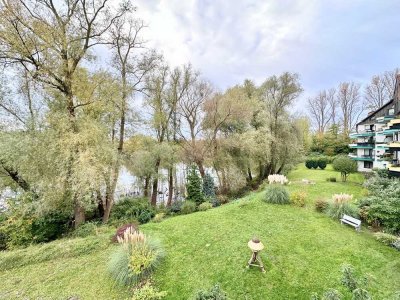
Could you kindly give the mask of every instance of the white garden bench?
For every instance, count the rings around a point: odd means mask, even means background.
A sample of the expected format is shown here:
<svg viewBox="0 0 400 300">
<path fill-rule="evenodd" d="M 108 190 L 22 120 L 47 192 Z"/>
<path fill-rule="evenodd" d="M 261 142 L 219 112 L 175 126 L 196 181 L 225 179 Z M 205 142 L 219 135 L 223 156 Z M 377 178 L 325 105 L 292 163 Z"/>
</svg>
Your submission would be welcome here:
<svg viewBox="0 0 400 300">
<path fill-rule="evenodd" d="M 358 232 L 361 228 L 361 220 L 359 220 L 348 215 L 344 214 L 342 218 L 341 220 L 340 218 L 341 224 L 345 223 L 354 227 Z"/>
</svg>

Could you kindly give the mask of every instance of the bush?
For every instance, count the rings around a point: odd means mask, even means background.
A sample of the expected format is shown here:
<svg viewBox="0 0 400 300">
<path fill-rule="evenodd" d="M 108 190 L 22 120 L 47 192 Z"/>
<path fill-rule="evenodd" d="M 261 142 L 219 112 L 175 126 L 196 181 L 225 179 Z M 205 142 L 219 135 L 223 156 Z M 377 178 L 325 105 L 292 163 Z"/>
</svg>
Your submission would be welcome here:
<svg viewBox="0 0 400 300">
<path fill-rule="evenodd" d="M 199 205 L 198 209 L 201 211 L 205 211 L 212 208 L 214 206 L 209 202 L 203 202 L 203 203 Z"/>
<path fill-rule="evenodd" d="M 187 196 L 186 200 L 194 202 L 196 205 L 200 205 L 204 200 L 204 196 L 202 190 L 202 182 L 200 176 L 198 175 L 197 168 L 196 166 L 192 165 L 189 170 L 187 177 L 186 189 L 187 191 Z"/>
<path fill-rule="evenodd" d="M 225 204 L 229 203 L 229 198 L 225 195 L 221 195 L 223 194 L 217 196 L 217 200 L 218 200 L 220 204 Z"/>
<path fill-rule="evenodd" d="M 290 199 L 289 194 L 287 190 L 284 186 L 278 185 L 271 185 L 267 187 L 264 199 L 264 201 L 268 203 L 279 204 L 288 204 L 290 203 Z"/>
<path fill-rule="evenodd" d="M 317 201 L 316 199 L 315 205 L 315 209 L 317 212 L 321 212 L 322 213 L 326 211 L 329 206 L 329 203 L 326 201 L 322 199 L 318 199 Z"/>
<path fill-rule="evenodd" d="M 154 216 L 153 221 L 154 222 L 158 223 L 162 221 L 165 217 L 166 214 L 162 212 L 160 213 L 158 213 Z"/>
<path fill-rule="evenodd" d="M 171 213 L 180 213 L 181 209 L 182 206 L 184 202 L 182 201 L 174 201 L 171 205 L 171 207 L 169 209 Z"/>
<path fill-rule="evenodd" d="M 305 206 L 305 202 L 307 195 L 307 193 L 303 191 L 298 191 L 290 194 L 290 202 L 295 205 L 300 207 L 304 207 Z"/>
<path fill-rule="evenodd" d="M 345 155 L 338 155 L 333 162 L 333 166 L 334 170 L 339 171 L 341 174 L 342 180 L 343 182 L 347 181 L 347 178 L 349 174 L 357 172 L 357 163 L 349 157 Z"/>
<path fill-rule="evenodd" d="M 164 291 L 161 292 L 154 288 L 151 284 L 147 283 L 141 287 L 136 289 L 133 291 L 132 300 L 160 300 L 164 298 L 164 297 L 168 294 Z"/>
<path fill-rule="evenodd" d="M 359 218 L 359 211 L 357 207 L 347 202 L 338 202 L 334 203 L 329 203 L 329 205 L 326 211 L 326 212 L 329 216 L 333 218 L 338 219 L 342 218 L 344 214 L 351 216 L 355 218 Z"/>
<path fill-rule="evenodd" d="M 358 282 L 356 277 L 354 273 L 354 269 L 353 266 L 349 265 L 343 265 L 342 268 L 342 277 L 341 281 L 343 285 L 349 289 L 349 291 L 351 291 L 355 290 L 358 286 Z"/>
<path fill-rule="evenodd" d="M 388 246 L 392 246 L 396 241 L 400 240 L 400 238 L 394 235 L 389 234 L 381 232 L 378 232 L 374 234 L 374 237 L 380 242 Z"/>
<path fill-rule="evenodd" d="M 150 239 L 141 233 L 133 230 L 125 230 L 123 237 L 118 239 L 119 247 L 112 255 L 108 265 L 108 269 L 111 276 L 117 284 L 131 286 L 140 282 L 149 276 L 152 272 L 159 264 L 164 255 L 164 253 L 158 242 Z"/>
<path fill-rule="evenodd" d="M 400 181 L 397 179 L 391 179 L 375 176 L 366 182 L 364 186 L 368 189 L 368 196 L 360 201 L 359 207 L 363 209 L 365 216 L 370 224 L 378 224 L 384 227 L 388 231 L 392 233 L 400 233 Z"/>
<path fill-rule="evenodd" d="M 216 196 L 215 198 L 210 200 L 209 203 L 210 201 L 213 207 L 217 207 L 221 205 L 221 204 L 218 198 Z"/>
<path fill-rule="evenodd" d="M 179 211 L 183 214 L 188 214 L 192 213 L 196 211 L 196 203 L 192 201 L 188 201 L 188 200 L 184 202 L 181 207 L 181 211 Z"/>
<path fill-rule="evenodd" d="M 358 289 L 353 290 L 352 295 L 352 300 L 372 300 L 372 298 L 368 291 L 367 290 L 360 288 L 356 288 Z"/>
<path fill-rule="evenodd" d="M 86 237 L 91 235 L 95 235 L 97 232 L 97 227 L 96 223 L 91 222 L 87 222 L 81 225 L 71 233 L 71 236 L 74 237 Z"/>
<path fill-rule="evenodd" d="M 338 291 L 334 289 L 328 289 L 328 290 L 324 292 L 322 299 L 323 300 L 341 300 L 342 298 L 342 294 Z"/>
<path fill-rule="evenodd" d="M 121 220 L 119 219 L 132 221 L 135 220 L 139 221 L 141 224 L 149 222 L 153 218 L 155 214 L 155 210 L 146 198 L 125 198 L 113 205 L 111 214 L 111 218 Z"/>
<path fill-rule="evenodd" d="M 322 156 L 318 158 L 317 163 L 318 167 L 323 170 L 324 169 L 325 169 L 327 165 L 327 161 L 326 157 Z"/>
<path fill-rule="evenodd" d="M 228 299 L 225 292 L 222 290 L 218 284 L 216 284 L 209 290 L 201 290 L 197 292 L 194 298 L 196 300 L 226 300 Z"/>
<path fill-rule="evenodd" d="M 306 159 L 305 164 L 305 165 L 308 169 L 312 169 L 313 167 L 314 161 L 311 159 Z"/>
<path fill-rule="evenodd" d="M 396 250 L 400 251 L 400 238 L 396 240 L 392 245 Z"/>
<path fill-rule="evenodd" d="M 132 232 L 133 231 L 137 231 L 139 230 L 138 225 L 131 223 L 127 224 L 126 224 L 118 228 L 115 234 L 112 238 L 112 241 L 116 243 L 118 240 L 118 238 L 122 238 L 124 235 L 125 231 L 129 230 L 128 229 Z"/>
<path fill-rule="evenodd" d="M 337 181 L 336 177 L 329 177 L 325 179 L 327 180 L 325 181 L 332 182 L 337 182 Z"/>
</svg>

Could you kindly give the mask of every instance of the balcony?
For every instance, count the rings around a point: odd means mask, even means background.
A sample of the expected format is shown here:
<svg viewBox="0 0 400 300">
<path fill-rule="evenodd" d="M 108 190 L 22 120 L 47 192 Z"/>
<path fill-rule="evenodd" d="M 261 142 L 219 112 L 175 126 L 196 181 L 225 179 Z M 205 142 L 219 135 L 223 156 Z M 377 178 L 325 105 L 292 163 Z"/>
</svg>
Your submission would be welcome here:
<svg viewBox="0 0 400 300">
<path fill-rule="evenodd" d="M 366 137 L 370 137 L 375 135 L 375 132 L 371 130 L 372 131 L 356 132 L 350 133 L 350 138 Z"/>
<path fill-rule="evenodd" d="M 400 123 L 400 118 L 395 118 L 397 119 L 393 119 L 390 121 L 389 122 L 387 126 L 388 127 L 392 129 L 399 129 Z M 395 128 L 392 128 L 393 127 Z"/>
<path fill-rule="evenodd" d="M 358 161 L 369 161 L 373 162 L 375 158 L 373 157 L 375 156 L 369 155 L 363 155 L 357 156 L 349 155 L 351 159 Z"/>
<path fill-rule="evenodd" d="M 349 147 L 353 149 L 374 149 L 374 144 L 372 143 L 358 143 L 356 144 L 349 144 Z"/>
<path fill-rule="evenodd" d="M 399 148 L 400 150 L 400 141 L 393 141 L 389 143 L 389 148 Z"/>
<path fill-rule="evenodd" d="M 400 174 L 400 164 L 399 160 L 393 160 L 392 164 L 388 167 L 389 171 L 393 173 L 398 173 L 393 175 L 399 176 Z"/>
</svg>

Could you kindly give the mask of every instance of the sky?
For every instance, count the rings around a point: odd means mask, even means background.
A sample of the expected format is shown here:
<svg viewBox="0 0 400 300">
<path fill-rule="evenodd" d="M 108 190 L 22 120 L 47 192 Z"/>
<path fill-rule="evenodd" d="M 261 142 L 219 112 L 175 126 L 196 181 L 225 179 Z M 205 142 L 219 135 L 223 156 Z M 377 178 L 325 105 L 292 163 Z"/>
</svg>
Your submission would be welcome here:
<svg viewBox="0 0 400 300">
<path fill-rule="evenodd" d="M 144 33 L 144 37 L 148 42 L 148 47 L 153 47 L 162 52 L 166 60 L 173 66 L 181 65 L 189 62 L 220 90 L 241 83 L 248 77 L 259 84 L 269 76 L 287 71 L 299 73 L 304 92 L 296 105 L 296 110 L 301 111 L 306 98 L 321 90 L 335 86 L 340 82 L 352 80 L 364 84 L 368 82 L 372 76 L 400 66 L 400 1 L 382 0 L 300 0 L 296 1 L 282 0 L 269 1 L 237 0 L 135 0 L 133 4 L 137 6 L 137 16 L 143 19 L 148 26 Z"/>
</svg>

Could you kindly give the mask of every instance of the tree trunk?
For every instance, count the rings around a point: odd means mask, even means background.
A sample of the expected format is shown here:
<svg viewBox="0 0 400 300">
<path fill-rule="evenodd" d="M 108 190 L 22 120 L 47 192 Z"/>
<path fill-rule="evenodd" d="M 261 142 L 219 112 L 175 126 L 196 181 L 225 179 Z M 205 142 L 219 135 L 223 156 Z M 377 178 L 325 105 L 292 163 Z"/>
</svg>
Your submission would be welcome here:
<svg viewBox="0 0 400 300">
<path fill-rule="evenodd" d="M 157 205 L 158 187 L 158 173 L 161 160 L 162 159 L 158 158 L 157 159 L 155 166 L 155 176 L 153 180 L 152 189 L 151 203 L 154 207 L 155 206 Z"/>
<path fill-rule="evenodd" d="M 111 183 L 107 182 L 106 190 L 105 205 L 103 219 L 103 223 L 107 223 L 109 219 L 112 207 L 114 203 L 114 196 L 118 179 L 119 175 L 119 160 L 118 158 L 113 172 Z"/>
<path fill-rule="evenodd" d="M 247 175 L 246 179 L 248 183 L 251 183 L 253 179 L 251 169 L 250 167 L 247 167 Z"/>
<path fill-rule="evenodd" d="M 97 207 L 97 213 L 99 218 L 103 218 L 104 214 L 104 205 L 102 196 L 100 191 L 99 189 L 96 193 Z"/>
<path fill-rule="evenodd" d="M 168 192 L 169 190 L 167 204 L 168 207 L 171 206 L 172 202 L 173 195 L 174 183 L 173 169 L 172 167 L 168 169 L 168 179 L 169 177 L 168 184 Z"/>
<path fill-rule="evenodd" d="M 150 180 L 150 176 L 146 176 L 145 178 L 144 185 L 144 197 L 148 198 L 149 194 L 149 188 Z"/>
<path fill-rule="evenodd" d="M 85 211 L 84 209 L 77 199 L 75 199 L 74 217 L 74 228 L 76 229 L 82 224 L 85 222 Z"/>
<path fill-rule="evenodd" d="M 198 167 L 200 174 L 202 178 L 203 180 L 205 176 L 205 170 L 203 164 L 203 162 L 201 161 L 197 161 L 196 163 Z"/>
</svg>

